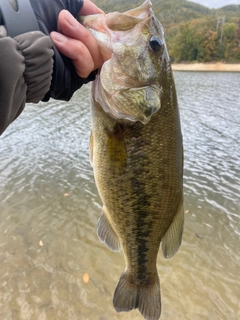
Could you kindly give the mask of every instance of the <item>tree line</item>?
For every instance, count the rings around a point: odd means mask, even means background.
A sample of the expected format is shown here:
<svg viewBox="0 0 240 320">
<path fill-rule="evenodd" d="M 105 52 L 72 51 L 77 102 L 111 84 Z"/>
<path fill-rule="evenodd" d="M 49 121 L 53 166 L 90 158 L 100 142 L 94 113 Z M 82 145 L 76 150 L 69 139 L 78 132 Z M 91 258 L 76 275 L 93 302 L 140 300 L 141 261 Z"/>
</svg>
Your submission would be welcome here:
<svg viewBox="0 0 240 320">
<path fill-rule="evenodd" d="M 181 25 L 177 33 L 169 39 L 168 43 L 169 47 L 169 54 L 172 60 L 177 62 L 186 61 L 210 62 L 211 61 L 240 62 L 240 22 L 236 21 L 231 21 L 225 22 L 225 16 L 221 17 L 205 17 L 192 20 Z"/>
</svg>

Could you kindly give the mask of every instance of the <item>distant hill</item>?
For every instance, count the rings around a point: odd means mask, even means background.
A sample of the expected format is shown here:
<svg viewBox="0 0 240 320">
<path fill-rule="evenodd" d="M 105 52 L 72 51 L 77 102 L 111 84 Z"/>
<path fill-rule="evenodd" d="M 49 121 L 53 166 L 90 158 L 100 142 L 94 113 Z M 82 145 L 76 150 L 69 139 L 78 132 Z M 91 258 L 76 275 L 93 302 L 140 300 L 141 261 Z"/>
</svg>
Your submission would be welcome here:
<svg viewBox="0 0 240 320">
<path fill-rule="evenodd" d="M 188 14 L 192 12 L 195 16 L 200 13 L 204 14 L 209 13 L 210 9 L 198 4 L 184 0 L 152 0 L 154 11 L 157 14 L 170 11 L 177 11 L 179 10 L 183 11 L 187 8 Z M 93 2 L 99 6 L 103 10 L 106 12 L 115 11 L 123 12 L 141 5 L 143 2 L 143 0 L 93 0 Z"/>
<path fill-rule="evenodd" d="M 181 62 L 182 61 L 213 61 L 240 62 L 240 6 L 236 5 L 229 5 L 219 9 L 211 9 L 196 3 L 183 0 L 152 0 L 153 8 L 155 14 L 162 24 L 165 30 L 166 39 L 170 55 L 173 61 Z M 97 5 L 106 12 L 115 11 L 123 12 L 143 4 L 143 0 L 91 0 Z"/>
</svg>

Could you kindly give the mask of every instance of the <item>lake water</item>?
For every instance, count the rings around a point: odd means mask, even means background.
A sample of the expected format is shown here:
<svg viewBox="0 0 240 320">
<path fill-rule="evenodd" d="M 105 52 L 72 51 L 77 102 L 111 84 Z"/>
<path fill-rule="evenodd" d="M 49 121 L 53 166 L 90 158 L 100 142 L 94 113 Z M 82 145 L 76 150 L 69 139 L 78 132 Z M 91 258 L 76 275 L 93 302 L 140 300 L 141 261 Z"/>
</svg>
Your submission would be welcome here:
<svg viewBox="0 0 240 320">
<path fill-rule="evenodd" d="M 126 313 L 117 314 L 112 305 L 113 292 L 124 267 L 123 253 L 113 253 L 97 239 L 96 226 L 102 205 L 98 197 L 89 160 L 88 144 L 90 132 L 89 85 L 77 91 L 70 103 L 52 101 L 35 105 L 28 105 L 23 113 L 6 131 L 0 139 L 0 320 L 107 320 L 111 319 L 138 320 L 143 319 L 136 310 Z M 185 228 L 182 245 L 178 253 L 171 260 L 164 260 L 160 251 L 157 266 L 161 282 L 162 306 L 162 319 L 204 320 L 240 320 L 240 146 L 240 73 L 205 73 L 175 72 L 175 77 L 180 108 L 185 151 Z M 86 273 L 90 277 L 88 283 Z"/>
</svg>

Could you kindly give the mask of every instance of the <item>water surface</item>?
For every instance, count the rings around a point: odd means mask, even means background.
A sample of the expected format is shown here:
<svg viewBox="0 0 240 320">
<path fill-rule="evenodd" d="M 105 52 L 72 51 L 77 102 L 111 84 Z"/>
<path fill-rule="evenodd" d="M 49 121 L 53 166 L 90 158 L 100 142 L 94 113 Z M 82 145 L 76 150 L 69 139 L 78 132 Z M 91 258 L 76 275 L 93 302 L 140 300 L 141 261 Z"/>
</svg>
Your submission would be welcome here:
<svg viewBox="0 0 240 320">
<path fill-rule="evenodd" d="M 137 311 L 117 314 L 112 305 L 112 296 L 119 277 L 124 269 L 123 253 L 113 253 L 98 240 L 96 233 L 96 225 L 101 209 L 101 203 L 94 183 L 92 169 L 89 163 L 88 143 L 90 134 L 89 85 L 77 91 L 70 103 L 52 101 L 35 105 L 27 105 L 25 111 L 6 131 L 0 139 L 0 320 L 106 320 L 111 319 L 138 320 L 143 319 Z M 157 265 L 161 283 L 162 305 L 162 320 L 170 319 L 197 320 L 240 319 L 240 167 L 239 152 L 240 130 L 240 73 L 207 73 L 175 72 L 175 76 L 180 108 L 185 150 L 185 177 L 184 182 L 185 204 L 185 228 L 182 246 L 177 254 L 170 260 L 164 260 L 160 251 Z M 91 277 L 86 284 L 83 278 L 86 273 Z"/>
</svg>

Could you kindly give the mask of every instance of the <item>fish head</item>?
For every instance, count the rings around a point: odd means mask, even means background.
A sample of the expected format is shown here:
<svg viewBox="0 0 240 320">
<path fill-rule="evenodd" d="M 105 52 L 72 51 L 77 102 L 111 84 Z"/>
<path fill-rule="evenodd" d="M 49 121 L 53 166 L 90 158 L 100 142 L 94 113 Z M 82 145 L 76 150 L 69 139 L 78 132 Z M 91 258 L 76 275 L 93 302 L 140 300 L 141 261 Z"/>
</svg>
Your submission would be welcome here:
<svg viewBox="0 0 240 320">
<path fill-rule="evenodd" d="M 102 106 L 103 110 L 112 116 L 117 119 L 126 119 L 134 122 L 139 121 L 146 124 L 154 113 L 158 111 L 161 105 L 161 95 L 162 91 L 161 78 L 161 73 L 164 65 L 169 58 L 164 37 L 164 31 L 162 26 L 153 13 L 151 1 L 147 0 L 139 7 L 128 11 L 124 13 L 113 12 L 108 14 L 102 14 L 87 16 L 83 18 L 83 24 L 91 33 L 97 41 L 101 51 L 107 60 L 103 65 L 93 85 L 93 95 L 95 100 Z"/>
</svg>

